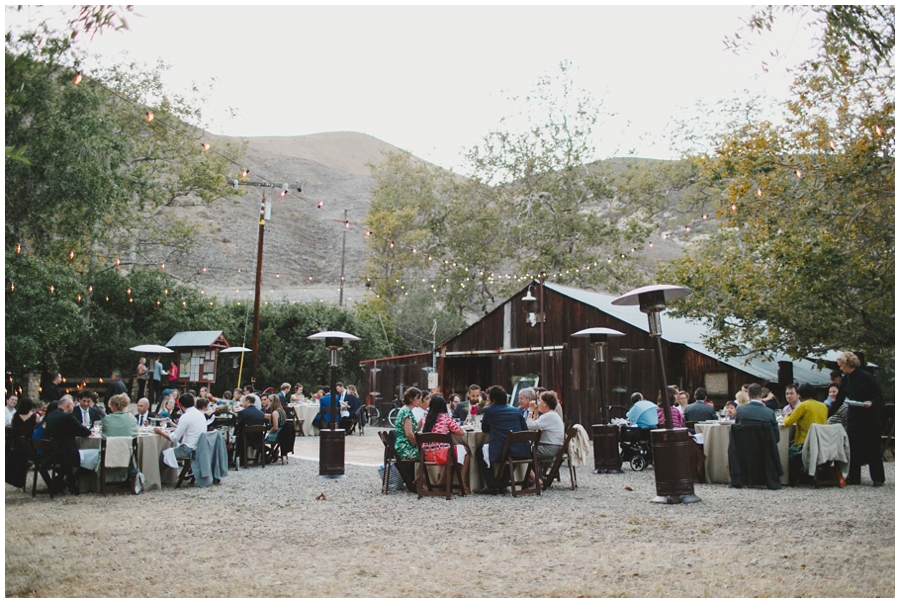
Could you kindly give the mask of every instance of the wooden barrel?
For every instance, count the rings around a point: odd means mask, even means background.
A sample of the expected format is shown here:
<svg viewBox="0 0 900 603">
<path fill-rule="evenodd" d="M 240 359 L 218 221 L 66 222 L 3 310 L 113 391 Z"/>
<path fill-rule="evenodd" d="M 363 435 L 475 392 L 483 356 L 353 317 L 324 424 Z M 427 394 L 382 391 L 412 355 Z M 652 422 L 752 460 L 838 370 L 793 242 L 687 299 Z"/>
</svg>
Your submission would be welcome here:
<svg viewBox="0 0 900 603">
<path fill-rule="evenodd" d="M 596 424 L 592 426 L 595 473 L 620 473 L 622 465 L 618 437 L 619 430 L 617 425 Z"/>
<path fill-rule="evenodd" d="M 686 428 L 677 428 L 671 430 L 661 429 L 651 430 L 651 441 L 655 471 L 657 495 L 661 497 L 678 497 L 694 494 L 693 483 L 691 472 L 691 449 L 692 441 Z"/>
</svg>

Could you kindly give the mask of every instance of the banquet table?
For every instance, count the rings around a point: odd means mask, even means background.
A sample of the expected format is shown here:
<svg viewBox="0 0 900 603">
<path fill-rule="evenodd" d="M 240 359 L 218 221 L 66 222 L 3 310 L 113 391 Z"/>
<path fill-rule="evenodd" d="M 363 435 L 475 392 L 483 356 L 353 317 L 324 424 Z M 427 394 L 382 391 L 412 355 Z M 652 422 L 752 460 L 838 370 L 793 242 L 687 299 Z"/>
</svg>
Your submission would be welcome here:
<svg viewBox="0 0 900 603">
<path fill-rule="evenodd" d="M 470 490 L 474 493 L 485 487 L 479 467 L 475 459 L 476 448 L 480 447 L 489 442 L 489 434 L 477 429 L 475 430 L 466 430 L 464 436 L 453 434 L 452 439 L 455 444 L 466 444 L 472 456 L 469 465 L 467 479 Z M 523 465 L 516 468 L 516 475 L 517 479 L 521 479 L 524 475 L 525 469 Z M 433 477 L 437 477 L 437 468 Z M 492 464 L 491 469 L 497 470 Z"/>
<path fill-rule="evenodd" d="M 161 484 L 174 485 L 177 481 L 179 471 L 160 463 L 160 455 L 163 450 L 176 446 L 169 439 L 153 433 L 142 433 L 138 435 L 137 460 L 139 467 L 145 478 L 143 490 L 147 491 L 161 488 Z M 80 491 L 100 492 L 99 478 L 100 474 L 99 468 L 95 473 L 84 475 L 79 479 L 78 486 Z M 79 449 L 100 449 L 101 437 L 92 437 L 75 438 Z"/>
<path fill-rule="evenodd" d="M 316 403 L 310 404 L 302 403 L 291 406 L 293 409 L 297 418 L 303 420 L 303 431 L 306 436 L 313 436 L 318 435 L 319 431 L 312 423 L 319 411 L 319 405 Z"/>
<path fill-rule="evenodd" d="M 704 438 L 703 449 L 706 459 L 705 463 L 706 483 L 730 484 L 730 473 L 728 459 L 728 450 L 730 439 L 730 431 L 734 421 L 712 421 L 710 422 L 698 422 L 695 426 L 696 433 L 702 433 Z M 778 451 L 784 473 L 781 478 L 782 485 L 788 485 L 788 451 L 793 438 L 794 426 L 786 427 L 779 423 L 779 434 Z"/>
</svg>

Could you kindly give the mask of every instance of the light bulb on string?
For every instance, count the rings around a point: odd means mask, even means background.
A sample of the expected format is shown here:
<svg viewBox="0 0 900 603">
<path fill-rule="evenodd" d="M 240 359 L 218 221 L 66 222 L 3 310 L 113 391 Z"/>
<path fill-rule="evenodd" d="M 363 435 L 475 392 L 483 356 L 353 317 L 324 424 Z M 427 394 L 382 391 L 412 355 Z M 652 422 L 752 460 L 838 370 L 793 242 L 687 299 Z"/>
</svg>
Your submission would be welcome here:
<svg viewBox="0 0 900 603">
<path fill-rule="evenodd" d="M 155 116 L 152 112 L 148 111 L 145 115 L 147 123 L 148 123 L 152 122 L 155 117 Z"/>
<path fill-rule="evenodd" d="M 80 292 L 77 296 L 77 302 L 81 302 L 81 297 Z"/>
<path fill-rule="evenodd" d="M 247 178 L 250 172 L 250 170 L 248 169 L 244 169 L 242 172 L 242 178 Z"/>
<path fill-rule="evenodd" d="M 882 135 L 882 130 L 879 125 L 876 124 L 875 126 L 875 130 L 878 137 L 881 137 Z"/>
<path fill-rule="evenodd" d="M 200 291 L 201 296 L 202 295 L 206 294 L 205 293 L 205 292 L 202 288 Z"/>
<path fill-rule="evenodd" d="M 68 255 L 69 260 L 72 260 L 74 257 L 74 252 L 75 251 L 71 250 Z"/>
<path fill-rule="evenodd" d="M 129 299 L 129 303 L 133 303 L 133 300 L 130 296 Z"/>
<path fill-rule="evenodd" d="M 160 267 L 161 267 L 162 270 L 165 270 L 165 263 L 161 263 Z"/>
<path fill-rule="evenodd" d="M 800 169 L 796 169 L 798 170 L 795 170 L 795 174 L 799 180 L 800 179 L 802 178 L 802 173 Z"/>
<path fill-rule="evenodd" d="M 156 305 L 159 306 L 160 306 L 160 300 L 156 300 Z"/>
<path fill-rule="evenodd" d="M 128 287 L 126 293 L 127 295 L 131 295 L 131 291 L 130 287 Z"/>
<path fill-rule="evenodd" d="M 737 208 L 736 204 L 733 203 L 731 206 L 732 211 L 735 212 L 736 212 Z"/>
<path fill-rule="evenodd" d="M 205 143 L 205 142 L 201 144 L 201 148 L 205 151 L 207 151 L 211 148 L 210 147 L 209 143 Z"/>
<path fill-rule="evenodd" d="M 19 254 L 20 254 L 21 250 L 21 244 L 17 243 L 16 246 L 16 253 Z"/>
<path fill-rule="evenodd" d="M 344 228 L 347 229 L 349 228 L 350 223 L 349 221 L 345 221 L 344 224 Z"/>
<path fill-rule="evenodd" d="M 92 293 L 93 291 L 93 289 L 92 285 L 89 285 L 88 288 L 88 293 Z"/>
<path fill-rule="evenodd" d="M 280 273 L 276 273 L 276 278 L 280 278 Z"/>
<path fill-rule="evenodd" d="M 109 297 L 107 296 L 105 296 L 105 301 L 108 302 L 109 302 Z"/>
<path fill-rule="evenodd" d="M 120 266 L 120 259 L 116 257 L 115 264 L 117 267 Z"/>
<path fill-rule="evenodd" d="M 833 139 L 829 141 L 829 146 L 832 151 L 835 151 L 836 149 L 836 145 Z"/>
<path fill-rule="evenodd" d="M 10 292 L 14 292 L 15 288 L 14 287 L 14 283 L 11 282 L 10 285 Z"/>
<path fill-rule="evenodd" d="M 207 272 L 207 268 L 205 267 L 206 266 L 202 267 L 202 272 L 205 273 Z"/>
<path fill-rule="evenodd" d="M 394 242 L 392 241 L 390 241 L 389 248 L 392 249 L 394 248 Z"/>
<path fill-rule="evenodd" d="M 165 296 L 166 294 L 167 296 L 168 292 L 167 287 L 166 290 L 165 288 L 163 292 Z"/>
<path fill-rule="evenodd" d="M 49 290 L 52 295 L 55 291 L 55 288 L 52 284 L 49 289 Z"/>
<path fill-rule="evenodd" d="M 319 201 L 317 205 L 317 209 L 321 209 L 323 206 L 323 202 Z"/>
<path fill-rule="evenodd" d="M 186 307 L 186 301 L 182 301 L 182 306 L 185 307 Z"/>
<path fill-rule="evenodd" d="M 73 85 L 76 86 L 80 84 L 83 78 L 83 76 L 81 72 L 77 72 L 75 76 L 73 81 Z"/>
</svg>

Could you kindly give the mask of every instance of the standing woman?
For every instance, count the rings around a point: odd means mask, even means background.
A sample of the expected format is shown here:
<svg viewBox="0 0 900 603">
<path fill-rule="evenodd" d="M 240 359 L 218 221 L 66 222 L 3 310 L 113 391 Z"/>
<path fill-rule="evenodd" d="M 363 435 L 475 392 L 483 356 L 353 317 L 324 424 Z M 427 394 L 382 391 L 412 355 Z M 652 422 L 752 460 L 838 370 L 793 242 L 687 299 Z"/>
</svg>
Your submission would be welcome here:
<svg viewBox="0 0 900 603">
<path fill-rule="evenodd" d="M 870 476 L 875 487 L 884 486 L 885 476 L 880 447 L 881 437 L 881 417 L 883 406 L 882 393 L 875 377 L 861 368 L 859 359 L 854 353 L 844 352 L 837 359 L 838 366 L 844 374 L 835 403 L 839 407 L 847 400 L 863 403 L 863 406 L 847 405 L 847 431 L 850 447 L 850 458 L 849 469 L 846 481 L 848 485 L 861 485 L 861 465 L 868 465 Z"/>
<path fill-rule="evenodd" d="M 169 387 L 173 389 L 177 387 L 177 382 L 179 375 L 179 370 L 177 364 L 173 359 L 168 375 Z"/>
<path fill-rule="evenodd" d="M 140 358 L 136 371 L 136 376 L 138 380 L 138 391 L 137 398 L 138 400 L 145 397 L 145 393 L 149 372 L 147 367 L 145 358 Z"/>
</svg>

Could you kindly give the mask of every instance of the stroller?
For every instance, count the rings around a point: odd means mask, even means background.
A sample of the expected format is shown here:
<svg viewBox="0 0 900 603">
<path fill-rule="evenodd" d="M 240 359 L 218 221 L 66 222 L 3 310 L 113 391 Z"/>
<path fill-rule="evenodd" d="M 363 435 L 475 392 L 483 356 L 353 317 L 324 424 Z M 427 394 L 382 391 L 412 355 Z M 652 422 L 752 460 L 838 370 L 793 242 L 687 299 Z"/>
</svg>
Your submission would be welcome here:
<svg viewBox="0 0 900 603">
<path fill-rule="evenodd" d="M 619 440 L 621 445 L 621 458 L 622 462 L 630 463 L 631 467 L 634 471 L 643 471 L 648 465 L 652 463 L 652 452 L 650 444 L 650 434 L 651 430 L 632 425 L 621 425 L 620 428 Z"/>
</svg>

